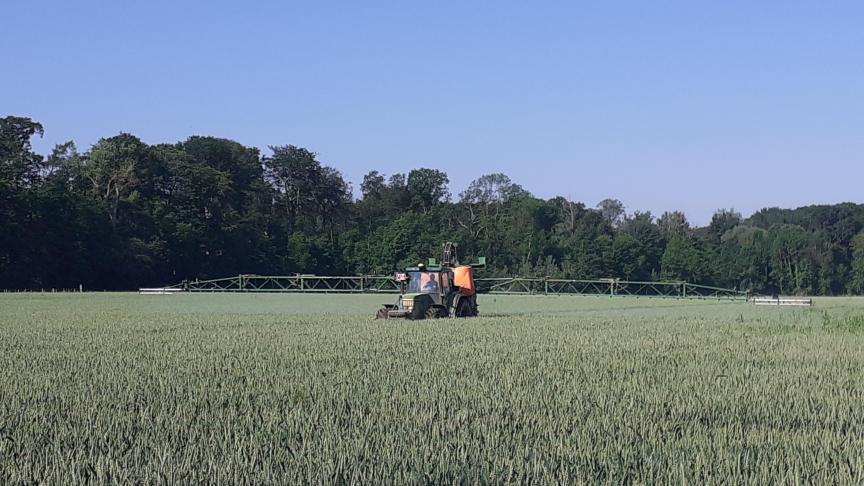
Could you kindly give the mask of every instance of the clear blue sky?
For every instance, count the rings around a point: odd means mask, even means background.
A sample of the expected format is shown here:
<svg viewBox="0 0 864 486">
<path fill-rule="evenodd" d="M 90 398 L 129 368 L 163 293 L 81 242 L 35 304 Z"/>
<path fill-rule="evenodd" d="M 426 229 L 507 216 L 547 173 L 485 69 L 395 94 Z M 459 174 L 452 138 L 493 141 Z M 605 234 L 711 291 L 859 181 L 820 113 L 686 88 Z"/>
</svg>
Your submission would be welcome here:
<svg viewBox="0 0 864 486">
<path fill-rule="evenodd" d="M 746 214 L 763 207 L 864 200 L 864 1 L 745 1 L 461 2 L 103 1 L 50 1 L 5 3 L 0 14 L 0 38 L 6 55 L 0 80 L 0 113 L 30 116 L 46 125 L 46 135 L 36 148 L 46 153 L 52 145 L 72 138 L 83 151 L 100 138 L 128 131 L 151 143 L 179 141 L 193 134 L 227 137 L 252 146 L 295 144 L 317 151 L 322 161 L 341 170 L 359 193 L 359 179 L 372 168 L 388 174 L 422 166 L 439 168 L 449 173 L 454 196 L 479 174 L 502 171 L 540 197 L 564 195 L 592 206 L 603 197 L 618 197 L 631 209 L 684 210 L 694 222 L 704 224 L 716 208 L 733 206 Z"/>
</svg>

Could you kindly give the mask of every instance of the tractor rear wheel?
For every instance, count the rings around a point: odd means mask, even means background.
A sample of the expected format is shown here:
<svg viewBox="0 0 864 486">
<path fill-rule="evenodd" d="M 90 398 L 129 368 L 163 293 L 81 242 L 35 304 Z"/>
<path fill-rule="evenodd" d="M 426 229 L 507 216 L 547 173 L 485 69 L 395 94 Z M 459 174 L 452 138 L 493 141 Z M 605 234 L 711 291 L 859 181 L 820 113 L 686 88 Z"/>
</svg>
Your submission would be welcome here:
<svg viewBox="0 0 864 486">
<path fill-rule="evenodd" d="M 476 315 L 472 305 L 471 304 L 468 299 L 463 298 L 459 302 L 455 313 L 456 317 L 473 317 Z"/>
</svg>

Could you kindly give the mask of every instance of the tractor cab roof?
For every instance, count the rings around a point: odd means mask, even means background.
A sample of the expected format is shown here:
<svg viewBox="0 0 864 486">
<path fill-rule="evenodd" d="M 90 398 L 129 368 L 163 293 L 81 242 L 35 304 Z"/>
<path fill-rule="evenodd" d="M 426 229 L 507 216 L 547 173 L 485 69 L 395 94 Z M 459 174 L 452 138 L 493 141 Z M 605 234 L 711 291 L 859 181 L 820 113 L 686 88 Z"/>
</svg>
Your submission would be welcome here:
<svg viewBox="0 0 864 486">
<path fill-rule="evenodd" d="M 404 270 L 407 272 L 439 272 L 443 270 L 443 266 L 437 265 L 435 266 L 420 266 L 408 267 Z"/>
<path fill-rule="evenodd" d="M 428 258 L 428 264 L 422 262 L 415 266 L 408 267 L 404 270 L 407 272 L 416 271 L 439 272 L 459 266 L 458 262 L 445 262 L 443 263 L 434 258 Z M 481 256 L 482 257 L 478 257 L 477 262 L 460 266 L 469 266 L 476 269 L 485 268 L 486 264 L 486 258 Z"/>
</svg>

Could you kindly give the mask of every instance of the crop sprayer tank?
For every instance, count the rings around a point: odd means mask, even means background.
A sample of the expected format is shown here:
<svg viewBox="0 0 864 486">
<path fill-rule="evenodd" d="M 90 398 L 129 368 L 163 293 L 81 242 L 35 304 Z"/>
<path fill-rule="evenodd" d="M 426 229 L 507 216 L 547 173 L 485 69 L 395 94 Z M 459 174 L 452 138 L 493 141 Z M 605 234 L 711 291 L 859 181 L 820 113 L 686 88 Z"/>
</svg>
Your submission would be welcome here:
<svg viewBox="0 0 864 486">
<path fill-rule="evenodd" d="M 463 295 L 470 296 L 475 294 L 476 292 L 473 276 L 473 270 L 471 266 L 459 266 L 454 268 L 454 284 L 462 289 Z"/>
</svg>

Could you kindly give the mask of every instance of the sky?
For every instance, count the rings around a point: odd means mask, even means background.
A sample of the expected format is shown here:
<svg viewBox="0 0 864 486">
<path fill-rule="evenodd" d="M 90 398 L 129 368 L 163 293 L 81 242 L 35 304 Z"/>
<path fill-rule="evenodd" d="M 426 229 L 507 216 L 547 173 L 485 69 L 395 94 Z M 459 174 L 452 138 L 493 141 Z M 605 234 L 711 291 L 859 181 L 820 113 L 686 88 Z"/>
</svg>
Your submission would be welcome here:
<svg viewBox="0 0 864 486">
<path fill-rule="evenodd" d="M 732 207 L 747 215 L 763 207 L 785 207 L 864 200 L 864 1 L 788 0 L 533 2 L 487 1 L 432 2 L 138 1 L 47 1 L 5 3 L 0 14 L 0 40 L 6 54 L 0 74 L 0 115 L 28 116 L 44 124 L 45 136 L 33 144 L 43 154 L 56 144 L 73 139 L 83 152 L 101 138 L 128 131 L 149 143 L 176 142 L 195 134 L 225 137 L 267 151 L 267 146 L 295 144 L 317 152 L 321 161 L 342 171 L 358 195 L 363 174 L 373 169 L 388 174 L 426 166 L 448 172 L 454 197 L 479 175 L 501 171 L 538 197 L 564 196 L 593 206 L 606 197 L 620 198 L 629 210 L 683 210 L 694 224 L 706 224 L 716 209 Z"/>
</svg>

